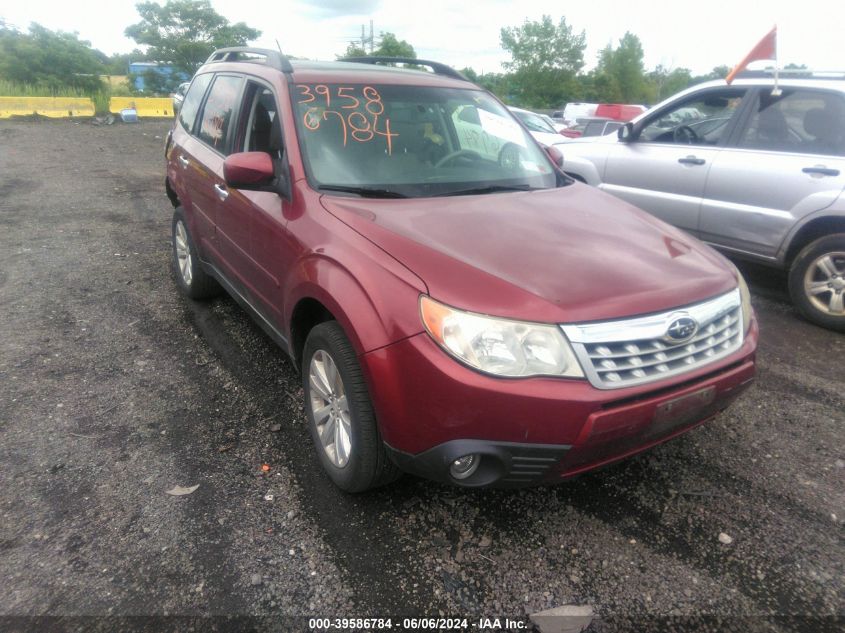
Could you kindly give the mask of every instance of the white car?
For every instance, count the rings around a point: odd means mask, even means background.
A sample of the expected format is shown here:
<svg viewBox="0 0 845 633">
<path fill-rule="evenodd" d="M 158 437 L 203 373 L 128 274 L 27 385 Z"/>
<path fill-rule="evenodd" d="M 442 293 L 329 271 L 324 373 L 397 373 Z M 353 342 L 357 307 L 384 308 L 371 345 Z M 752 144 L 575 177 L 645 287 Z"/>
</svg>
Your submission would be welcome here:
<svg viewBox="0 0 845 633">
<path fill-rule="evenodd" d="M 543 145 L 550 146 L 560 144 L 568 141 L 555 128 L 538 114 L 527 110 L 508 106 L 508 108 L 525 126 L 536 140 Z"/>
</svg>

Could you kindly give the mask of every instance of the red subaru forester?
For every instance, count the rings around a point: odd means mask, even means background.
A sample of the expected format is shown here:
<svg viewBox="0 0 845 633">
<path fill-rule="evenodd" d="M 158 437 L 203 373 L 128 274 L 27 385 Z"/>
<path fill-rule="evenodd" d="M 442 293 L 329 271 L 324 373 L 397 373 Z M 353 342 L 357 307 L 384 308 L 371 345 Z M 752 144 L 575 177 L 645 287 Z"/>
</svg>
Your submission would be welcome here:
<svg viewBox="0 0 845 633">
<path fill-rule="evenodd" d="M 191 299 L 207 298 L 225 289 L 249 312 L 301 370 L 308 421 L 319 458 L 332 480 L 345 491 L 360 491 L 382 484 L 404 471 L 465 486 L 513 486 L 558 481 L 642 451 L 694 427 L 724 409 L 752 381 L 758 332 L 746 285 L 734 265 L 693 238 L 611 196 L 572 181 L 556 166 L 561 156 L 540 146 L 497 99 L 445 65 L 413 59 L 433 72 L 379 65 L 384 59 L 330 62 L 291 61 L 273 50 L 237 48 L 216 51 L 194 77 L 166 145 L 168 195 L 173 204 L 173 253 L 178 285 Z"/>
</svg>

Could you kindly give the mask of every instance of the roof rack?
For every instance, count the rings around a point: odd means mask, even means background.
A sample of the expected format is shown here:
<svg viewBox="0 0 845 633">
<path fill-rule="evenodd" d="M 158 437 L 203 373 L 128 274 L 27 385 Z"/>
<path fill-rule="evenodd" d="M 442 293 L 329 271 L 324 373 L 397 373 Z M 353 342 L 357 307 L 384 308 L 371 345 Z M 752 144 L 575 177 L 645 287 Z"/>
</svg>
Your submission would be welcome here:
<svg viewBox="0 0 845 633">
<path fill-rule="evenodd" d="M 845 71 L 841 70 L 821 70 L 794 68 L 788 69 L 778 69 L 778 77 L 789 78 L 823 79 L 832 80 L 841 80 L 845 79 Z M 745 70 L 737 74 L 737 78 L 766 78 L 774 76 L 775 69 L 771 67 L 757 70 Z"/>
<path fill-rule="evenodd" d="M 288 58 L 279 51 L 268 49 L 248 47 L 228 47 L 215 50 L 204 63 L 243 61 L 260 62 L 253 57 L 264 57 L 263 63 L 273 68 L 282 72 L 292 74 L 293 69 Z"/>
<path fill-rule="evenodd" d="M 375 65 L 379 63 L 397 63 L 412 64 L 430 67 L 435 74 L 441 75 L 464 81 L 469 81 L 465 76 L 451 67 L 443 63 L 421 59 L 401 57 L 373 56 L 367 56 L 365 57 L 348 57 L 340 59 L 337 61 L 346 62 L 363 63 Z"/>
</svg>

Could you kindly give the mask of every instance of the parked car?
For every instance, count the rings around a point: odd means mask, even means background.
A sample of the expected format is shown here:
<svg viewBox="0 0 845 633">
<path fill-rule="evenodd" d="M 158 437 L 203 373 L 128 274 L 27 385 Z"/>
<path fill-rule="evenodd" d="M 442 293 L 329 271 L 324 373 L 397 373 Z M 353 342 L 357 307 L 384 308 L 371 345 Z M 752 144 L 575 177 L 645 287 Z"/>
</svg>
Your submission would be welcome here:
<svg viewBox="0 0 845 633">
<path fill-rule="evenodd" d="M 683 433 L 725 408 L 752 381 L 758 331 L 746 287 L 735 267 L 708 246 L 613 197 L 568 179 L 499 100 L 442 63 L 411 60 L 435 72 L 373 66 L 396 58 L 367 58 L 368 63 L 293 61 L 272 50 L 237 48 L 217 50 L 195 76 L 166 144 L 166 192 L 173 205 L 173 263 L 176 281 L 183 294 L 198 301 L 227 290 L 301 370 L 307 424 L 320 462 L 335 485 L 356 492 L 391 481 L 401 470 L 464 486 L 512 486 L 558 481 L 634 454 Z M 478 122 L 499 147 L 497 155 L 479 153 L 455 130 L 453 113 Z"/>
<path fill-rule="evenodd" d="M 561 133 L 567 140 L 577 138 L 595 136 L 600 136 L 616 132 L 623 124 L 623 122 L 603 117 L 587 117 L 579 120 L 578 124 L 565 130 Z"/>
<path fill-rule="evenodd" d="M 807 319 L 834 330 L 845 331 L 845 148 L 845 76 L 792 78 L 782 75 L 777 93 L 771 76 L 745 77 L 730 85 L 717 81 L 695 86 L 672 97 L 620 129 L 618 137 L 601 137 L 570 142 L 565 153 L 565 171 L 582 181 L 598 187 L 640 207 L 736 257 L 745 258 L 788 271 L 790 297 Z"/>
<path fill-rule="evenodd" d="M 562 113 L 564 123 L 569 127 L 577 124 L 579 119 L 596 116 L 596 111 L 599 106 L 597 103 L 586 103 L 574 102 L 566 104 Z"/>
<path fill-rule="evenodd" d="M 540 118 L 542 119 L 558 133 L 562 132 L 567 126 L 560 122 L 556 121 L 548 115 L 540 113 L 537 113 Z"/>
<path fill-rule="evenodd" d="M 525 126 L 534 138 L 543 145 L 550 146 L 562 143 L 566 140 L 558 133 L 553 124 L 546 121 L 541 115 L 524 109 L 508 106 L 508 108 Z"/>
<path fill-rule="evenodd" d="M 623 104 L 616 104 L 604 103 L 598 105 L 595 111 L 595 116 L 626 122 L 631 120 L 643 113 L 648 109 L 643 105 Z"/>
</svg>

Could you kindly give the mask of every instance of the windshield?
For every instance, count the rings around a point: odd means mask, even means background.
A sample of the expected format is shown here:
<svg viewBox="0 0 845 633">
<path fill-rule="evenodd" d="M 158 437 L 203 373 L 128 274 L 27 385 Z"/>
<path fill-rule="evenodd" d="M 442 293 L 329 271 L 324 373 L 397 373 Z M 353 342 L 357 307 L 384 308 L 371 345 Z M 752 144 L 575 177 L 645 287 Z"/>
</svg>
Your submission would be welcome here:
<svg viewBox="0 0 845 633">
<path fill-rule="evenodd" d="M 530 112 L 517 110 L 512 110 L 513 114 L 521 120 L 530 131 L 548 133 L 556 133 L 554 128 L 542 118 L 538 115 Z"/>
<path fill-rule="evenodd" d="M 504 107 L 486 93 L 474 90 L 396 85 L 297 84 L 295 97 L 298 138 L 310 179 L 318 189 L 382 197 L 419 197 L 556 187 L 559 179 L 549 159 Z"/>
</svg>

